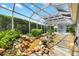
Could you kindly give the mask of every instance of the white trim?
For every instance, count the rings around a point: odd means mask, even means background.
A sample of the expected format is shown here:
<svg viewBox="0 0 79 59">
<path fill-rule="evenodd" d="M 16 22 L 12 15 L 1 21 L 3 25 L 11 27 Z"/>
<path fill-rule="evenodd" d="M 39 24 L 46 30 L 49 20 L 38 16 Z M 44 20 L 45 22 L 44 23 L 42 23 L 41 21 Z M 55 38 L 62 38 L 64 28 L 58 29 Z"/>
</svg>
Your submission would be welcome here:
<svg viewBox="0 0 79 59">
<path fill-rule="evenodd" d="M 72 2 L 77 3 L 79 2 L 79 0 L 0 0 L 1 3 L 17 3 L 15 2 L 20 3 L 74 3 Z"/>
</svg>

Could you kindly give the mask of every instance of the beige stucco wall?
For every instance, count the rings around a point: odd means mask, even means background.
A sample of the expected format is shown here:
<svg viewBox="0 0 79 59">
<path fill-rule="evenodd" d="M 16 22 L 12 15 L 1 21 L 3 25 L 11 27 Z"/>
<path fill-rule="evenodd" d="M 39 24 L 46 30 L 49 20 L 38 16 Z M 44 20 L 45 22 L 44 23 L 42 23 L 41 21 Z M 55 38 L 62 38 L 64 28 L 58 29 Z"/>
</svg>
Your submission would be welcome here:
<svg viewBox="0 0 79 59">
<path fill-rule="evenodd" d="M 71 3 L 70 2 L 69 7 L 71 11 L 72 20 L 75 24 L 76 22 L 76 17 L 77 15 L 78 3 Z"/>
</svg>

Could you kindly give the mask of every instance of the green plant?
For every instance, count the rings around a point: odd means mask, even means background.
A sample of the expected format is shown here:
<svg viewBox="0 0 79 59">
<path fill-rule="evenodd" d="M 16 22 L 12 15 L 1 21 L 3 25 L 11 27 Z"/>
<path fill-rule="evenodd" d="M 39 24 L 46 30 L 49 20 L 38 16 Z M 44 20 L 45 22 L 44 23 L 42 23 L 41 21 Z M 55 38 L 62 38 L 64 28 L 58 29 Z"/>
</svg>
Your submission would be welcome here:
<svg viewBox="0 0 79 59">
<path fill-rule="evenodd" d="M 47 45 L 48 41 L 46 40 L 44 40 L 42 41 L 43 45 Z"/>
<path fill-rule="evenodd" d="M 19 18 L 14 17 L 14 20 L 15 28 L 21 31 L 23 35 L 24 34 L 27 34 L 29 31 L 28 27 L 29 29 L 29 22 L 26 20 Z M 11 18 L 13 17 L 9 16 L 8 16 L 4 14 L 5 15 L 1 14 L 0 15 L 0 31 L 7 30 L 7 29 L 11 29 L 11 25 L 12 27 L 11 22 Z M 32 24 L 31 29 L 36 28 L 36 23 L 32 22 L 31 22 L 30 23 L 31 26 Z M 42 27 L 40 26 L 42 25 L 38 25 L 38 28 Z M 44 30 L 45 29 L 43 25 L 42 29 Z"/>
<path fill-rule="evenodd" d="M 57 28 L 54 28 L 54 31 L 57 32 Z"/>
<path fill-rule="evenodd" d="M 9 43 L 10 42 L 14 41 L 16 38 L 20 36 L 20 31 L 16 30 L 7 30 L 4 36 L 1 38 L 0 43 L 0 47 L 3 48 L 7 48 Z"/>
<path fill-rule="evenodd" d="M 54 43 L 54 41 L 53 40 L 49 40 L 49 43 Z"/>
<path fill-rule="evenodd" d="M 48 33 L 52 34 L 53 31 L 54 33 L 54 28 L 52 26 L 48 26 Z"/>
<path fill-rule="evenodd" d="M 35 36 L 39 36 L 43 33 L 42 29 L 32 29 L 31 32 L 32 35 Z"/>
<path fill-rule="evenodd" d="M 73 26 L 69 25 L 68 27 L 67 25 L 67 32 L 74 33 L 75 29 L 74 30 Z"/>
<path fill-rule="evenodd" d="M 1 39 L 5 34 L 5 32 L 1 31 L 0 34 L 0 41 Z"/>
<path fill-rule="evenodd" d="M 27 36 L 31 37 L 33 35 L 31 33 L 27 33 Z"/>
</svg>

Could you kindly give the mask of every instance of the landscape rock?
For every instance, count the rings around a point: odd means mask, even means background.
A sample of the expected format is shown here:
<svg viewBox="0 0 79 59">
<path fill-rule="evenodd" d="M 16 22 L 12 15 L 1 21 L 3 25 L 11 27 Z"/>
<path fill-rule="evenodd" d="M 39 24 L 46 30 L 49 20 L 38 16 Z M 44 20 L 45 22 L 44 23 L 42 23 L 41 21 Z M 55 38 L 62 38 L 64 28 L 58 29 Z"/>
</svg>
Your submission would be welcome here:
<svg viewBox="0 0 79 59">
<path fill-rule="evenodd" d="M 2 48 L 1 48 L 0 49 L 0 54 L 6 50 Z"/>
</svg>

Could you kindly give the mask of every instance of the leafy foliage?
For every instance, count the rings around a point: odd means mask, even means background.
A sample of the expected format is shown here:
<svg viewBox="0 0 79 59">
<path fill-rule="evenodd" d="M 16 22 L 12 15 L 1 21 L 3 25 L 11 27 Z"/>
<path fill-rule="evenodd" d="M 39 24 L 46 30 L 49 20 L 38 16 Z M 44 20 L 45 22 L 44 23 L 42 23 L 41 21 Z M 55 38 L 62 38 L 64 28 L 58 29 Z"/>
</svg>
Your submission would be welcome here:
<svg viewBox="0 0 79 59">
<path fill-rule="evenodd" d="M 1 38 L 5 36 L 5 33 L 8 31 L 1 31 L 0 34 L 0 41 L 1 39 Z"/>
<path fill-rule="evenodd" d="M 46 40 L 42 40 L 43 45 L 47 45 L 48 41 Z"/>
<path fill-rule="evenodd" d="M 29 22 L 26 20 L 14 17 L 14 28 L 20 30 L 23 34 L 27 34 L 29 31 Z M 12 24 L 10 23 L 12 22 L 11 19 L 13 17 L 9 16 L 8 16 L 0 14 L 0 31 L 11 29 Z M 36 28 L 36 24 L 32 22 L 31 23 L 31 29 L 32 29 Z M 42 27 L 40 26 L 39 24 L 38 28 Z M 43 29 L 44 29 L 44 28 L 43 27 Z"/>
<path fill-rule="evenodd" d="M 72 25 L 68 25 L 70 26 L 67 26 L 67 32 L 74 33 L 75 30 Z"/>
<path fill-rule="evenodd" d="M 20 36 L 20 31 L 16 30 L 11 31 L 13 30 L 7 30 L 3 32 L 2 31 L 2 35 L 0 39 L 0 46 L 1 48 L 5 48 L 8 47 L 9 42 L 11 42 L 15 40 L 16 38 Z M 5 34 L 6 35 L 3 34 L 4 32 Z M 1 33 L 0 32 L 0 34 L 1 34 Z M 3 35 L 4 35 L 4 36 L 3 37 Z"/>
<path fill-rule="evenodd" d="M 32 29 L 31 32 L 32 35 L 35 36 L 39 36 L 43 33 L 42 29 Z"/>
<path fill-rule="evenodd" d="M 54 28 L 52 26 L 48 26 L 48 31 L 51 35 L 52 33 L 53 31 L 54 33 Z"/>
</svg>

